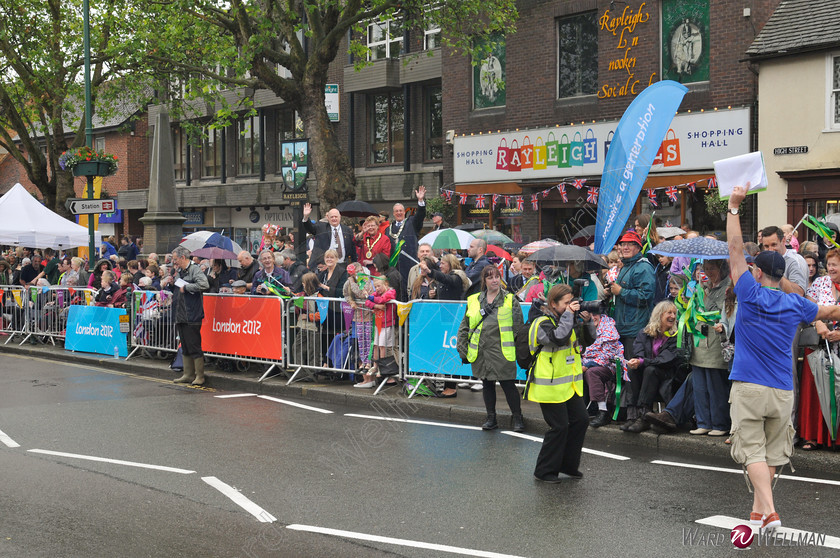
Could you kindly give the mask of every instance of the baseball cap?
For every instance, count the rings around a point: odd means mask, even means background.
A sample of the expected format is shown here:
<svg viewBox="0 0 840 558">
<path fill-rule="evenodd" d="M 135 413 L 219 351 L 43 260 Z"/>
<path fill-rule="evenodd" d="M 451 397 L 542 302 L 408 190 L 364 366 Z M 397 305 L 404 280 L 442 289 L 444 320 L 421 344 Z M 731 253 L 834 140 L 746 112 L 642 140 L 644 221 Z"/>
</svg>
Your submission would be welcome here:
<svg viewBox="0 0 840 558">
<path fill-rule="evenodd" d="M 774 250 L 765 250 L 757 254 L 754 258 L 755 265 L 765 274 L 774 279 L 778 280 L 784 277 L 785 269 L 785 262 L 783 256 Z"/>
<path fill-rule="evenodd" d="M 642 248 L 642 242 L 640 236 L 634 231 L 626 231 L 619 240 L 618 243 L 631 242 L 637 243 Z"/>
</svg>

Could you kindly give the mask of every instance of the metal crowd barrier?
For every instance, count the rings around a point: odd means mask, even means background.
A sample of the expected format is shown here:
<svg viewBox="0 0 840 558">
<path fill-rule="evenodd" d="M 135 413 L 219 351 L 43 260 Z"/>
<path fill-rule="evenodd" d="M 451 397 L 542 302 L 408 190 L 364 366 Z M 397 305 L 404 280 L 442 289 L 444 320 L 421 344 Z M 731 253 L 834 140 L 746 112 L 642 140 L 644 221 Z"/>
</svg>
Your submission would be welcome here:
<svg viewBox="0 0 840 558">
<path fill-rule="evenodd" d="M 4 344 L 12 340 L 14 336 L 23 332 L 26 324 L 25 313 L 29 305 L 25 305 L 26 295 L 26 289 L 21 286 L 1 286 L 0 291 L 2 294 L 2 320 L 0 320 L 0 332 L 9 335 Z"/>
<path fill-rule="evenodd" d="M 269 365 L 259 382 L 271 376 L 272 371 L 278 367 L 284 370 L 286 363 L 285 328 L 287 301 L 278 297 L 242 295 L 223 293 L 204 293 L 205 318 L 202 327 L 202 346 L 215 347 L 226 350 L 212 351 L 204 351 L 205 356 Z M 280 339 L 276 338 L 279 331 Z"/>
<path fill-rule="evenodd" d="M 299 379 L 302 372 L 306 371 L 313 375 L 325 372 L 337 374 L 343 373 L 362 374 L 361 365 L 371 363 L 371 345 L 377 332 L 375 314 L 373 310 L 362 307 L 355 310 L 343 298 L 303 297 L 287 303 L 285 338 L 287 342 L 287 366 L 294 371 L 286 385 Z M 386 366 L 392 366 L 388 360 L 393 357 L 397 372 L 396 378 L 402 379 L 405 368 L 404 334 L 403 327 L 399 326 L 398 321 L 393 327 L 392 344 L 385 357 Z M 378 393 L 386 386 L 384 378 L 374 392 Z"/>
<path fill-rule="evenodd" d="M 17 334 L 25 335 L 20 344 L 24 343 L 34 336 L 42 342 L 50 341 L 55 346 L 55 339 L 65 339 L 66 327 L 70 306 L 75 305 L 90 305 L 94 303 L 96 289 L 58 286 L 46 286 L 36 287 L 32 286 L 25 289 L 13 287 L 9 288 L 10 299 L 6 301 L 6 295 L 4 291 L 4 319 L 7 309 L 10 321 L 11 335 L 6 344 Z"/>
<path fill-rule="evenodd" d="M 172 294 L 168 291 L 147 291 L 135 290 L 130 298 L 131 304 L 126 308 L 130 318 L 130 337 L 133 348 L 126 360 L 142 349 L 151 358 L 149 351 L 177 352 L 178 346 L 172 304 Z"/>
</svg>

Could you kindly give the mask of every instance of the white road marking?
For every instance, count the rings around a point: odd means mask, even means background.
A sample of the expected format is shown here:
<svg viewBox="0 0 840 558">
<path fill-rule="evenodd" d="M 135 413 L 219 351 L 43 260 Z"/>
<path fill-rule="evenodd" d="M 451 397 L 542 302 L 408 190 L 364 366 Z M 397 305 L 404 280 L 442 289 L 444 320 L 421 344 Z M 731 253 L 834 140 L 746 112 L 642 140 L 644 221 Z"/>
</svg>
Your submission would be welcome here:
<svg viewBox="0 0 840 558">
<path fill-rule="evenodd" d="M 348 413 L 344 415 L 346 417 L 372 419 L 377 420 L 390 421 L 424 425 L 437 426 L 451 428 L 470 430 L 483 430 L 479 427 L 471 426 L 436 422 L 411 419 L 404 419 L 400 418 L 371 415 L 357 414 Z"/>
<path fill-rule="evenodd" d="M 735 469 L 684 463 L 674 462 L 659 460 L 650 461 L 654 464 L 672 466 L 685 468 L 705 470 L 730 473 L 743 474 L 743 469 Z M 782 479 L 817 483 L 838 486 L 840 486 L 840 481 L 836 481 L 832 480 L 815 478 L 803 477 L 782 474 L 780 477 Z"/>
<path fill-rule="evenodd" d="M 4 443 L 7 447 L 12 448 L 20 447 L 21 446 L 17 443 L 6 434 L 0 430 L 0 442 Z"/>
<path fill-rule="evenodd" d="M 256 394 L 250 393 L 235 393 L 237 394 L 218 395 L 213 397 L 220 398 L 230 398 L 251 397 L 256 397 Z"/>
<path fill-rule="evenodd" d="M 342 530 L 297 524 L 287 525 L 288 529 L 303 531 L 354 539 L 390 544 L 457 554 L 487 558 L 522 558 L 517 556 L 513 555 L 471 549 L 404 539 L 394 538 Z"/>
<path fill-rule="evenodd" d="M 812 534 L 819 538 L 825 537 L 824 543 L 820 545 L 830 548 L 840 549 L 840 538 L 802 530 L 788 528 L 784 526 L 775 530 L 781 540 L 782 536 L 788 541 L 797 541 L 802 540 L 807 541 L 812 540 Z M 740 525 L 748 525 L 748 520 L 721 515 L 717 515 L 697 520 L 696 523 L 731 530 Z"/>
<path fill-rule="evenodd" d="M 619 455 L 586 448 L 582 448 L 582 452 L 616 460 L 630 460 L 629 457 Z M 502 433 L 508 435 L 541 443 L 543 442 L 543 438 L 515 432 L 511 431 L 502 431 Z"/>
<path fill-rule="evenodd" d="M 215 477 L 212 476 L 202 477 L 202 480 L 219 491 L 256 518 L 261 522 L 268 523 L 276 521 L 275 517 L 249 499 L 234 488 Z"/>
<path fill-rule="evenodd" d="M 158 470 L 183 474 L 192 474 L 196 471 L 177 468 L 141 463 L 114 459 L 92 456 L 55 451 L 38 449 L 31 449 L 26 451 L 35 453 L 86 460 L 91 461 L 108 463 L 150 469 Z"/>
<path fill-rule="evenodd" d="M 279 403 L 296 407 L 317 412 L 325 414 L 332 414 L 333 411 L 310 406 L 298 403 L 269 396 L 262 395 L 258 395 L 257 397 Z"/>
</svg>

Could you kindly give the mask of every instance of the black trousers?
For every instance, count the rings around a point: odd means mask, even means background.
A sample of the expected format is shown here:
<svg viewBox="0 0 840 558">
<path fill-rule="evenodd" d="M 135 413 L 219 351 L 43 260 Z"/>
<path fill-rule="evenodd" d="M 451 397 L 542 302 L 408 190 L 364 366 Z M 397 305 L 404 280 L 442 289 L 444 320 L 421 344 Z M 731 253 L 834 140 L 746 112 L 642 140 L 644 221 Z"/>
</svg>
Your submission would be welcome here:
<svg viewBox="0 0 840 558">
<path fill-rule="evenodd" d="M 631 387 L 636 387 L 637 382 L 639 384 L 637 400 L 638 405 L 650 408 L 657 399 L 664 384 L 673 380 L 674 375 L 673 368 L 669 367 L 647 366 L 642 366 L 631 372 L 635 372 L 637 374 L 630 374 L 631 380 Z M 665 402 L 667 405 L 670 395 Z M 667 398 L 663 395 L 663 399 Z"/>
<path fill-rule="evenodd" d="M 509 408 L 513 414 L 521 414 L 520 394 L 515 384 L 515 380 L 504 380 L 499 382 L 507 401 Z M 496 412 L 496 398 L 495 381 L 482 379 L 483 388 L 482 392 L 487 414 Z"/>
<path fill-rule="evenodd" d="M 590 420 L 582 396 L 575 395 L 564 403 L 540 403 L 542 412 L 549 429 L 545 434 L 544 441 L 537 459 L 534 475 L 540 477 L 561 473 L 572 474 L 578 472 L 585 435 Z"/>
<path fill-rule="evenodd" d="M 184 356 L 195 358 L 199 358 L 203 357 L 201 341 L 201 323 L 195 324 L 178 323 L 176 325 L 181 344 L 182 352 Z"/>
</svg>

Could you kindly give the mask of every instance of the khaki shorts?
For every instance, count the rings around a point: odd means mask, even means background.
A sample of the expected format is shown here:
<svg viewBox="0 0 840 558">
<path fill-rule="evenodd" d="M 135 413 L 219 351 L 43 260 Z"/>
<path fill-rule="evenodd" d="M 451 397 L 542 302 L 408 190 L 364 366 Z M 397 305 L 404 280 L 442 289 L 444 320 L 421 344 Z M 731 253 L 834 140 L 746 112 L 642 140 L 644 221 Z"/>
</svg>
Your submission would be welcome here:
<svg viewBox="0 0 840 558">
<path fill-rule="evenodd" d="M 756 384 L 734 381 L 730 393 L 730 408 L 732 424 L 731 447 L 731 456 L 736 462 L 745 466 L 758 462 L 766 462 L 768 466 L 780 466 L 788 463 L 793 451 L 794 430 L 791 420 L 794 396 L 792 391 L 778 389 Z"/>
</svg>

